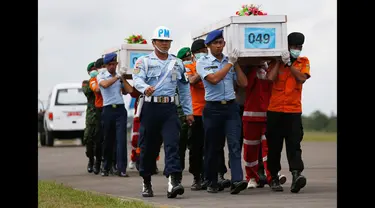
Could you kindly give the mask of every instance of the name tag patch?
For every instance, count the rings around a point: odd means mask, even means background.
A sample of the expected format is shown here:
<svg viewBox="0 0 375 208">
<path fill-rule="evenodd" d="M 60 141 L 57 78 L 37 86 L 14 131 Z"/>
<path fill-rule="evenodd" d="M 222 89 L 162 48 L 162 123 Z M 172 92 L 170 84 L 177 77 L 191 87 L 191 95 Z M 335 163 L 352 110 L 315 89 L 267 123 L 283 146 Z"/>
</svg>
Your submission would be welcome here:
<svg viewBox="0 0 375 208">
<path fill-rule="evenodd" d="M 207 66 L 209 67 L 205 67 L 204 70 L 209 70 L 218 68 L 218 66 Z"/>
</svg>

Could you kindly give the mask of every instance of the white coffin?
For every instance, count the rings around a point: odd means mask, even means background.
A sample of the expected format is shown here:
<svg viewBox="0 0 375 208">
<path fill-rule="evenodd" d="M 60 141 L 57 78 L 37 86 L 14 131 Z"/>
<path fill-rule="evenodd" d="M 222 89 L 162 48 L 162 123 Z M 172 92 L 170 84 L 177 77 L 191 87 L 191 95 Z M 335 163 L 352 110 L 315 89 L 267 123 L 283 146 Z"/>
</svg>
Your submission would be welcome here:
<svg viewBox="0 0 375 208">
<path fill-rule="evenodd" d="M 220 29 L 223 30 L 223 35 L 226 42 L 223 53 L 227 55 L 235 48 L 240 49 L 240 57 L 271 57 L 280 56 L 282 51 L 287 50 L 287 15 L 267 15 L 265 16 L 232 16 L 199 30 L 192 32 L 192 36 L 193 40 L 198 39 L 205 39 L 208 33 L 214 30 Z"/>
<path fill-rule="evenodd" d="M 125 67 L 128 69 L 127 74 L 132 74 L 134 69 L 134 66 L 138 58 L 142 56 L 147 55 L 153 52 L 154 50 L 153 46 L 149 44 L 122 44 L 121 49 L 118 56 L 119 58 L 119 66 L 117 67 L 121 68 Z"/>
</svg>

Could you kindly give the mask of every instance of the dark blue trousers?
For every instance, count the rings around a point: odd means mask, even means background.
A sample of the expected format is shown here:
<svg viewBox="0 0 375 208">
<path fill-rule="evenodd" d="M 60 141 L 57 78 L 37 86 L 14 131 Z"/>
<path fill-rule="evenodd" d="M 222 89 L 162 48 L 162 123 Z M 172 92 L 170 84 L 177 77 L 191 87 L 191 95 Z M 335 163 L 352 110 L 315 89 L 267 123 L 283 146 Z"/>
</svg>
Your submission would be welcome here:
<svg viewBox="0 0 375 208">
<path fill-rule="evenodd" d="M 144 139 L 144 129 L 142 125 L 140 125 L 139 132 L 139 136 L 138 142 L 137 144 L 139 148 L 143 143 Z M 159 136 L 159 140 L 157 140 L 161 142 L 159 147 L 157 155 L 161 154 L 160 153 L 160 148 L 163 140 L 160 134 Z M 151 168 L 154 170 L 156 170 L 157 166 L 157 162 L 155 157 L 155 162 L 153 167 Z M 139 163 L 140 158 L 139 160 L 138 158 L 136 166 L 137 164 L 137 170 L 139 170 L 139 165 L 140 161 Z M 154 174 L 158 174 L 155 172 L 151 173 Z"/>
<path fill-rule="evenodd" d="M 240 143 L 239 138 L 241 134 L 241 119 L 239 115 L 239 105 L 234 101 L 227 104 L 222 104 L 219 102 L 207 102 L 203 111 L 203 120 L 205 132 L 204 157 L 205 171 L 206 179 L 210 181 L 212 185 L 216 185 L 218 178 L 218 172 L 223 161 L 223 149 L 225 145 L 225 136 L 227 139 L 229 154 L 229 158 L 231 166 L 231 170 L 232 182 L 243 181 L 243 172 L 241 164 L 241 153 L 242 149 Z"/>
<path fill-rule="evenodd" d="M 112 164 L 114 147 L 116 143 L 116 159 L 117 169 L 122 172 L 126 173 L 127 161 L 127 136 L 126 132 L 127 112 L 123 104 L 121 105 L 112 105 L 104 106 L 102 114 L 104 139 L 103 144 L 103 168 L 108 171 Z"/>
<path fill-rule="evenodd" d="M 177 113 L 177 106 L 173 103 L 155 103 L 145 102 L 143 105 L 140 117 L 142 132 L 142 138 L 140 142 L 140 165 L 139 172 L 141 177 L 153 175 L 155 168 L 155 161 L 159 153 L 161 145 L 164 141 L 165 163 L 164 175 L 168 177 L 171 173 L 181 173 L 181 168 L 179 152 L 179 144 L 180 140 L 179 135 L 181 125 Z"/>
</svg>

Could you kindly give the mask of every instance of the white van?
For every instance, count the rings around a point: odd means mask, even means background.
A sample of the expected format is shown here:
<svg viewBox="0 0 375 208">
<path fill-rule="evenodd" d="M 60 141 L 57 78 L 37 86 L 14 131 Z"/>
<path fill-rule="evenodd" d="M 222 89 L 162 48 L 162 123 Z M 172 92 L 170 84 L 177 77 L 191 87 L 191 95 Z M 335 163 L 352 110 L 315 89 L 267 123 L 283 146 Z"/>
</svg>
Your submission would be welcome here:
<svg viewBox="0 0 375 208">
<path fill-rule="evenodd" d="M 44 122 L 45 136 L 42 138 L 40 138 L 41 145 L 54 146 L 54 138 L 63 139 L 72 139 L 79 138 L 82 140 L 84 135 L 87 99 L 82 90 L 82 83 L 66 83 L 62 84 L 58 84 L 54 86 L 48 100 L 44 117 Z"/>
</svg>

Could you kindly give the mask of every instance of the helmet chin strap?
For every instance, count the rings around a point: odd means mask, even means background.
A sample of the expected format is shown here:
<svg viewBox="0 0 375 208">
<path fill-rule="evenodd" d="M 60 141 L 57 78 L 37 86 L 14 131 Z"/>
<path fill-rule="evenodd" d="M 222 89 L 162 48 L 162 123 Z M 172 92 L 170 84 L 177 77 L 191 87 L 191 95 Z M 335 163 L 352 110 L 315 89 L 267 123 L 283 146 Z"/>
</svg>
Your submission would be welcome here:
<svg viewBox="0 0 375 208">
<path fill-rule="evenodd" d="M 167 54 L 168 53 L 168 49 L 167 51 L 164 51 L 160 49 L 154 44 L 154 47 L 161 53 Z"/>
</svg>

